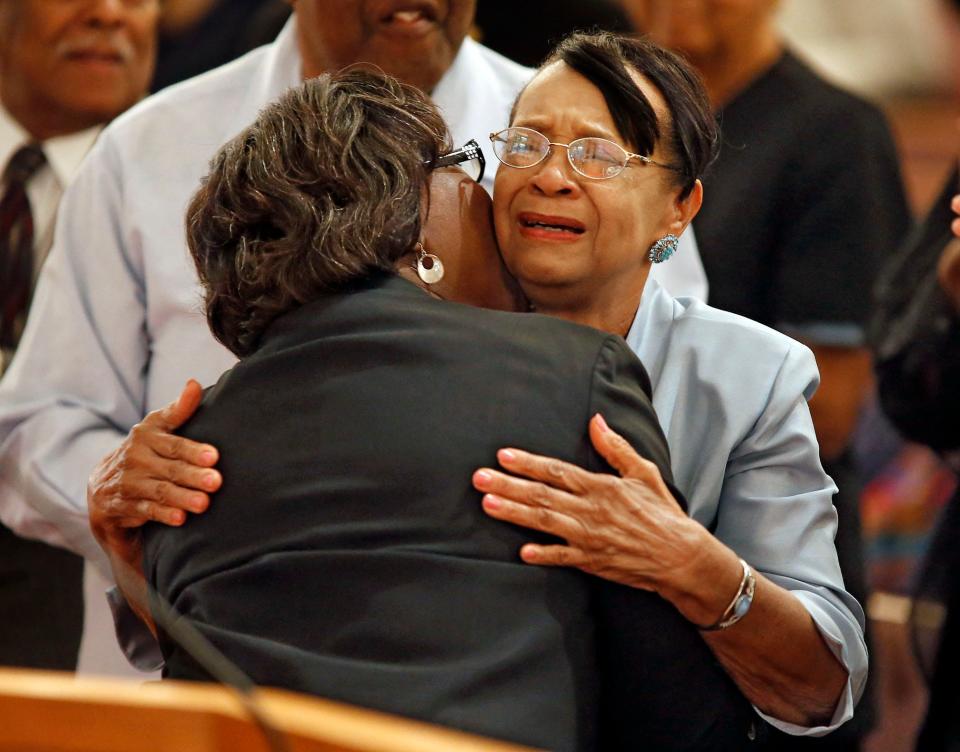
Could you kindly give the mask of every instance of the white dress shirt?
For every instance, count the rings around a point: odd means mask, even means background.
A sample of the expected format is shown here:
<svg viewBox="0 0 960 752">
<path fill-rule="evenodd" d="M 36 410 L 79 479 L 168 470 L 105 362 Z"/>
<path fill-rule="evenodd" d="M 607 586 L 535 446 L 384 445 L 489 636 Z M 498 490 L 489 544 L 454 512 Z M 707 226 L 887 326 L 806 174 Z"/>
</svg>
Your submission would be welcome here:
<svg viewBox="0 0 960 752">
<path fill-rule="evenodd" d="M 807 401 L 820 383 L 813 355 L 806 346 L 751 320 L 710 307 L 694 299 L 676 299 L 650 279 L 626 340 L 650 373 L 654 405 L 670 447 L 675 486 L 686 496 L 690 515 L 770 580 L 794 594 L 807 609 L 829 648 L 850 673 L 846 689 L 828 726 L 808 728 L 763 717 L 780 729 L 794 735 L 823 735 L 849 719 L 866 681 L 868 664 L 862 608 L 844 589 L 834 541 L 838 518 L 831 500 L 837 488 L 823 470 Z"/>
</svg>

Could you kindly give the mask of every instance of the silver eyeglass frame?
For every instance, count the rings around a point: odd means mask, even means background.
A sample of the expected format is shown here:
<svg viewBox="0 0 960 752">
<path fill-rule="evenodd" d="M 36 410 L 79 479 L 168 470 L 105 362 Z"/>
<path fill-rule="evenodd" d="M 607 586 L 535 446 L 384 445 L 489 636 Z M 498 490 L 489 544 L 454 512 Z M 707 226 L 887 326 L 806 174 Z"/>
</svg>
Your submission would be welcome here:
<svg viewBox="0 0 960 752">
<path fill-rule="evenodd" d="M 600 181 L 615 178 L 630 166 L 630 159 L 636 159 L 645 164 L 656 166 L 675 172 L 680 172 L 676 166 L 663 163 L 641 154 L 629 152 L 617 143 L 602 137 L 592 136 L 576 139 L 568 144 L 550 141 L 547 136 L 534 129 L 521 126 L 511 126 L 500 131 L 490 133 L 489 138 L 493 146 L 494 155 L 501 164 L 516 169 L 528 169 L 543 163 L 552 154 L 552 147 L 562 147 L 566 149 L 568 163 L 577 174 L 587 179 Z M 570 156 L 570 148 L 582 141 L 588 140 L 600 141 L 613 146 L 624 154 L 624 159 L 619 171 L 611 175 L 596 177 L 586 174 L 577 167 Z M 496 145 L 498 141 L 506 142 L 499 137 L 507 131 L 519 131 L 531 132 L 544 139 L 548 145 L 548 149 L 539 160 L 527 165 L 515 165 L 506 161 L 499 155 Z"/>
</svg>

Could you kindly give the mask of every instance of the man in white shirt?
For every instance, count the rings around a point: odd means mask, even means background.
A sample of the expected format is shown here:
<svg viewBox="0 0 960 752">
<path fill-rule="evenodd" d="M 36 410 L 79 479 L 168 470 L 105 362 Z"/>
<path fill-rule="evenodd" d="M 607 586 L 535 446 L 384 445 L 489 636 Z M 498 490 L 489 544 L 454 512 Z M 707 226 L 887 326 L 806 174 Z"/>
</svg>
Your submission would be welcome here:
<svg viewBox="0 0 960 752">
<path fill-rule="evenodd" d="M 135 102 L 147 91 L 154 64 L 158 0 L 125 3 L 79 0 L 4 0 L 0 5 L 0 301 L 0 374 L 6 369 L 23 329 L 33 285 L 51 244 L 57 204 L 103 125 Z M 82 559 L 62 549 L 17 536 L 4 525 L 0 530 L 0 665 L 20 665 L 40 668 L 75 669 L 83 617 Z"/>
<path fill-rule="evenodd" d="M 261 108 L 306 77 L 363 60 L 426 89 L 443 112 L 457 146 L 474 137 L 486 150 L 488 166 L 496 164 L 486 136 L 505 127 L 514 98 L 533 73 L 465 37 L 474 17 L 475 0 L 295 0 L 293 16 L 274 44 L 255 50 L 239 60 L 153 96 L 105 130 L 62 204 L 54 249 L 39 284 L 33 310 L 18 356 L 0 387 L 0 520 L 20 532 L 81 553 L 105 575 L 110 570 L 89 529 L 85 499 L 86 479 L 101 458 L 116 450 L 132 427 L 148 412 L 169 403 L 191 377 L 210 385 L 235 359 L 212 338 L 199 307 L 199 286 L 185 246 L 182 214 L 216 150 L 252 121 Z M 687 247 L 663 271 L 689 283 L 664 282 L 673 292 L 705 294 L 705 279 L 694 247 Z M 167 487 L 158 481 L 152 488 L 161 497 Z M 101 601 L 90 600 L 87 609 L 100 608 Z"/>
</svg>

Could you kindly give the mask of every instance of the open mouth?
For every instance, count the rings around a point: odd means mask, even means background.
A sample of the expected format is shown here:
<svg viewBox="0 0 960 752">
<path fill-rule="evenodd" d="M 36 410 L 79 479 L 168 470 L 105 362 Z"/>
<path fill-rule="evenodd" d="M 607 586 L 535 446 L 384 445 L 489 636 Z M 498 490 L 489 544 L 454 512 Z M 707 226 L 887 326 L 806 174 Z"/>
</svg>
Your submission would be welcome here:
<svg viewBox="0 0 960 752">
<path fill-rule="evenodd" d="M 586 231 L 585 225 L 577 220 L 570 218 L 529 213 L 523 213 L 518 216 L 518 222 L 522 228 L 538 234 L 555 234 L 559 237 L 580 236 Z"/>
<path fill-rule="evenodd" d="M 411 24 L 427 18 L 426 14 L 420 10 L 399 10 L 391 14 L 386 20 L 387 23 L 398 23 Z"/>
<path fill-rule="evenodd" d="M 382 24 L 399 30 L 408 29 L 414 29 L 426 25 L 431 25 L 437 21 L 436 10 L 429 4 L 409 3 L 398 5 L 384 14 L 380 19 Z"/>
</svg>

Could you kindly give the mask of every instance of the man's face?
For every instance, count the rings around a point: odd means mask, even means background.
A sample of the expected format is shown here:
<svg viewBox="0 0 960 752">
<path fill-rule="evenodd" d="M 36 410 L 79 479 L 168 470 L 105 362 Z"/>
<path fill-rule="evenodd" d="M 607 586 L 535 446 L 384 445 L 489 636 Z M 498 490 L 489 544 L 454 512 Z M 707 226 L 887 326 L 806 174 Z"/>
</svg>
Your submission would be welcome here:
<svg viewBox="0 0 960 752">
<path fill-rule="evenodd" d="M 156 35 L 159 0 L 0 0 L 0 98 L 7 109 L 35 137 L 41 139 L 77 131 L 108 121 L 135 103 L 147 90 L 155 65 Z"/>
<path fill-rule="evenodd" d="M 751 41 L 756 29 L 771 22 L 779 4 L 778 0 L 624 0 L 624 6 L 635 27 L 660 44 L 682 52 L 695 61 L 707 61 L 730 48 L 735 48 Z"/>
<path fill-rule="evenodd" d="M 450 66 L 474 18 L 476 0 L 291 0 L 296 12 L 300 47 L 306 77 L 312 77 L 328 71 L 332 72 L 355 63 L 372 63 L 388 73 L 429 93 Z"/>
</svg>

